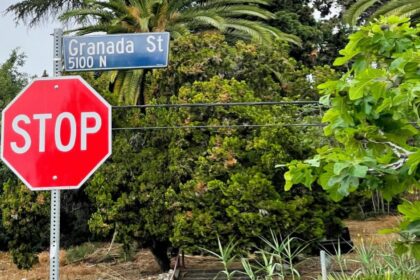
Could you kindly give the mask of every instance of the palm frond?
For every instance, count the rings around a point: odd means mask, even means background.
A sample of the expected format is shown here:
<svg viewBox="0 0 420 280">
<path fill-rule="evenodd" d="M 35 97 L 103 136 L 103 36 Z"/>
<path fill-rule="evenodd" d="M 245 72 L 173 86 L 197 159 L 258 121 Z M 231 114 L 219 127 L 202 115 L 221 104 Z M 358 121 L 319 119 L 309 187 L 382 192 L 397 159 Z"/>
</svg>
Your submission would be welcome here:
<svg viewBox="0 0 420 280">
<path fill-rule="evenodd" d="M 193 21 L 195 25 L 201 26 L 205 25 L 206 26 L 210 26 L 214 27 L 222 32 L 223 32 L 225 27 L 224 24 L 224 20 L 222 17 L 218 16 L 196 16 L 198 17 L 194 17 Z"/>
<path fill-rule="evenodd" d="M 395 0 L 387 3 L 377 10 L 372 16 L 373 19 L 382 15 L 387 16 L 392 15 L 405 16 L 409 15 L 410 16 L 416 14 L 416 10 L 420 9 L 420 1 L 418 0 Z"/>
<path fill-rule="evenodd" d="M 299 37 L 295 35 L 282 32 L 276 28 L 273 27 L 269 25 L 263 24 L 265 29 L 267 29 L 275 38 L 279 40 L 284 41 L 300 46 L 302 45 L 302 41 Z"/>
<path fill-rule="evenodd" d="M 83 7 L 85 0 L 68 0 L 66 1 L 60 0 L 38 1 L 28 0 L 22 0 L 17 3 L 11 5 L 7 8 L 5 12 L 14 14 L 16 22 L 22 21 L 29 24 L 29 26 L 33 26 L 39 23 L 44 19 L 54 16 L 54 17 L 62 11 Z"/>
<path fill-rule="evenodd" d="M 112 20 L 113 16 L 112 12 L 101 10 L 90 8 L 86 8 L 82 9 L 76 9 L 66 12 L 59 16 L 59 20 L 63 21 L 67 21 L 71 19 L 76 20 L 76 22 L 83 23 L 86 19 L 87 18 L 93 16 L 93 17 L 97 17 L 103 20 Z"/>
<path fill-rule="evenodd" d="M 251 40 L 260 43 L 272 44 L 274 39 L 288 42 L 300 46 L 301 42 L 300 38 L 294 35 L 282 32 L 276 28 L 262 22 L 251 21 L 247 20 L 239 19 L 230 19 L 226 21 L 226 29 L 228 34 L 245 40 Z"/>
<path fill-rule="evenodd" d="M 125 14 L 127 11 L 127 7 L 125 1 L 126 0 L 113 0 L 109 1 L 95 1 L 94 0 L 93 5 L 96 5 L 100 7 L 106 8 L 112 11 L 117 14 Z"/>
<path fill-rule="evenodd" d="M 124 70 L 119 72 L 126 72 L 124 78 L 122 82 L 120 91 L 113 91 L 120 97 L 119 99 L 119 103 L 122 104 L 135 104 L 134 101 L 129 97 L 133 94 L 126 89 L 128 89 L 131 82 L 132 74 L 133 76 L 133 71 L 131 70 Z"/>
<path fill-rule="evenodd" d="M 380 0 L 360 0 L 355 3 L 344 13 L 343 18 L 344 22 L 345 22 L 351 25 L 356 25 L 358 20 L 360 16 L 364 12 L 370 7 Z"/>
<path fill-rule="evenodd" d="M 66 29 L 65 34 L 76 33 L 74 34 L 80 35 L 84 35 L 97 32 L 103 32 L 108 29 L 109 25 L 107 24 L 98 23 L 98 24 L 86 26 L 83 26 L 78 28 L 67 30 Z"/>
<path fill-rule="evenodd" d="M 169 31 L 171 35 L 174 39 L 178 38 L 184 35 L 186 35 L 190 33 L 190 31 L 186 25 L 185 23 L 175 23 L 177 24 L 170 25 L 167 29 L 167 31 Z"/>
<path fill-rule="evenodd" d="M 229 5 L 246 4 L 251 4 L 258 5 L 267 6 L 273 3 L 273 1 L 271 0 L 227 0 L 209 0 L 202 4 L 210 6 L 214 5 L 223 6 Z"/>
<path fill-rule="evenodd" d="M 414 7 L 416 8 L 411 8 L 410 10 L 406 12 L 403 12 L 399 15 L 403 17 L 407 17 L 411 18 L 412 22 L 415 23 L 419 23 L 420 11 L 420 7 Z"/>
<path fill-rule="evenodd" d="M 223 15 L 228 16 L 238 17 L 246 15 L 255 17 L 266 20 L 272 19 L 275 17 L 274 14 L 264 9 L 260 8 L 256 6 L 242 5 L 236 5 L 234 6 L 230 6 L 226 7 L 221 11 Z"/>
<path fill-rule="evenodd" d="M 113 92 L 119 96 L 119 104 L 123 104 L 124 98 L 125 97 L 121 94 L 118 94 L 122 92 L 122 88 L 127 71 L 116 71 L 116 76 L 114 77 L 111 76 L 110 78 L 111 83 L 113 83 Z"/>
<path fill-rule="evenodd" d="M 191 6 L 191 3 L 195 1 L 191 0 L 171 0 L 173 1 L 168 1 L 168 9 L 170 12 L 181 11 L 185 9 L 187 7 Z"/>
<path fill-rule="evenodd" d="M 139 88 L 140 80 L 145 70 L 137 69 L 135 70 L 126 70 L 116 71 L 116 74 L 110 76 L 110 81 L 114 83 L 113 89 L 113 93 L 119 96 L 119 104 L 136 104 L 139 97 Z"/>
<path fill-rule="evenodd" d="M 166 1 L 161 5 L 157 5 L 156 8 L 153 19 L 152 18 L 151 29 L 154 31 L 164 31 L 168 21 L 167 15 L 169 14 L 169 5 Z"/>
<path fill-rule="evenodd" d="M 122 93 L 127 96 L 126 97 L 129 101 L 125 103 L 128 104 L 137 104 L 139 96 L 139 88 L 141 76 L 145 74 L 145 72 L 146 71 L 137 69 L 132 71 L 132 75 L 130 80 L 128 83 L 126 91 Z"/>
<path fill-rule="evenodd" d="M 271 43 L 270 36 L 268 36 L 268 30 L 264 30 L 264 29 L 258 26 L 262 23 L 258 22 L 241 19 L 230 19 L 226 21 L 225 26 L 226 30 L 231 29 L 232 29 L 240 33 L 243 33 L 248 36 L 254 41 L 260 43 Z"/>
</svg>

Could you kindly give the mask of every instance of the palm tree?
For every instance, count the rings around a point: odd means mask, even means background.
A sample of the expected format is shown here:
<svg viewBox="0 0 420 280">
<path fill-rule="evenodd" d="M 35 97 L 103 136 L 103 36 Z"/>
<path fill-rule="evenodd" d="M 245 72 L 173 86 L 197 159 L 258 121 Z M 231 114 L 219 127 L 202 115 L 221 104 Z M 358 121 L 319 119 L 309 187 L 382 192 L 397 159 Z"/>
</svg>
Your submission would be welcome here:
<svg viewBox="0 0 420 280">
<path fill-rule="evenodd" d="M 227 35 L 255 40 L 259 42 L 270 43 L 274 37 L 299 45 L 300 40 L 295 36 L 284 33 L 260 21 L 253 20 L 249 18 L 266 21 L 274 18 L 274 14 L 260 7 L 268 6 L 272 0 L 206 0 L 202 1 L 184 0 L 117 0 L 99 1 L 83 0 L 83 8 L 66 11 L 61 17 L 62 20 L 74 19 L 78 23 L 84 26 L 75 30 L 80 34 L 86 34 L 99 31 L 104 31 L 108 33 L 126 33 L 160 31 L 169 31 L 174 38 L 193 32 L 202 30 L 215 29 Z M 86 20 L 93 20 L 94 24 L 84 25 Z"/>
<path fill-rule="evenodd" d="M 267 44 L 271 44 L 276 39 L 284 40 L 296 44 L 300 44 L 299 38 L 293 35 L 287 34 L 263 22 L 274 18 L 274 14 L 262 8 L 271 4 L 271 0 L 204 0 L 200 1 L 188 0 L 110 0 L 106 1 L 96 0 L 84 0 L 81 8 L 69 10 L 61 15 L 60 19 L 64 21 L 73 21 L 81 27 L 70 31 L 82 35 L 97 32 L 105 32 L 109 34 L 122 33 L 151 32 L 168 31 L 173 39 L 188 34 L 208 30 L 216 30 L 221 32 L 229 38 L 239 38 Z M 144 87 L 146 76 L 150 70 L 133 70 L 131 71 L 118 71 L 118 74 L 112 73 L 113 91 L 119 95 L 121 104 L 144 104 Z"/>
<path fill-rule="evenodd" d="M 192 31 L 196 31 L 202 28 L 207 29 L 211 26 L 230 35 L 243 36 L 265 42 L 269 41 L 273 38 L 279 38 L 296 44 L 300 44 L 300 39 L 295 36 L 283 33 L 269 25 L 249 19 L 251 17 L 264 21 L 275 18 L 273 14 L 259 7 L 271 4 L 273 0 L 203 0 L 199 1 L 177 0 L 170 1 L 165 0 L 73 0 L 22 0 L 17 3 L 10 5 L 5 12 L 14 14 L 16 22 L 23 21 L 29 23 L 31 26 L 65 11 L 65 18 L 71 17 L 81 19 L 92 18 L 101 19 L 106 22 L 111 14 L 115 17 L 127 17 L 126 23 L 130 26 L 130 18 L 136 17 L 141 26 L 134 28 L 123 28 L 125 32 L 136 32 L 158 31 L 165 29 L 171 32 L 174 38 L 178 37 Z M 108 8 L 114 13 L 100 13 Z M 122 33 L 115 30 L 105 30 L 110 33 Z M 154 28 L 149 24 L 155 24 Z"/>
<path fill-rule="evenodd" d="M 413 22 L 418 22 L 420 18 L 420 0 L 391 0 L 381 3 L 385 1 L 375 0 L 359 0 L 351 6 L 344 14 L 344 21 L 352 25 L 356 25 L 359 20 L 360 16 L 365 13 L 369 10 L 375 8 L 374 6 L 378 4 L 378 8 L 369 16 L 369 20 L 381 16 L 386 16 L 395 15 L 400 16 L 411 17 Z"/>
</svg>

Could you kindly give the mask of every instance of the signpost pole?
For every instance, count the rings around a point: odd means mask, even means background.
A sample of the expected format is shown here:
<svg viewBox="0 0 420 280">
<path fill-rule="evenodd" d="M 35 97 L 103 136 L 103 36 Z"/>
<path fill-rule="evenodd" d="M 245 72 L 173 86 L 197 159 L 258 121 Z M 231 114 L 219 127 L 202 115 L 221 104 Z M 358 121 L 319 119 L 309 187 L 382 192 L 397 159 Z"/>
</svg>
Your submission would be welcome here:
<svg viewBox="0 0 420 280">
<path fill-rule="evenodd" d="M 59 280 L 59 261 L 60 239 L 60 221 L 61 195 L 60 190 L 56 189 L 51 191 L 51 203 L 50 238 L 50 280 Z M 62 29 L 54 29 L 54 58 L 53 65 L 54 77 L 61 76 L 62 66 L 62 37 L 63 33 Z"/>
<path fill-rule="evenodd" d="M 59 280 L 59 261 L 60 239 L 60 194 L 61 196 L 60 190 L 51 190 L 51 213 L 50 236 L 50 280 Z"/>
</svg>

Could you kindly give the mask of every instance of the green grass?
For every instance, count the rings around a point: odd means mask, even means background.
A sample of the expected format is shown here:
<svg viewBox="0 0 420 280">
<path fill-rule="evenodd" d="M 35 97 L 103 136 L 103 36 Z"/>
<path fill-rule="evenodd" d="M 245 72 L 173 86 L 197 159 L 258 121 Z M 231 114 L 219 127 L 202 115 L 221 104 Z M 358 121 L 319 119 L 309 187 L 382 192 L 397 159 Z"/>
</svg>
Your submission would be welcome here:
<svg viewBox="0 0 420 280">
<path fill-rule="evenodd" d="M 346 280 L 350 279 L 363 280 L 415 280 L 420 279 L 420 262 L 408 255 L 400 255 L 395 253 L 391 243 L 380 247 L 367 246 L 367 245 L 363 243 L 355 248 L 356 254 L 355 258 L 349 260 L 340 256 L 332 256 L 338 264 L 342 272 L 330 274 L 328 280 Z M 348 267 L 346 262 L 338 263 L 343 260 L 359 263 L 359 268 L 350 275 L 343 272 Z"/>
<path fill-rule="evenodd" d="M 356 255 L 352 258 L 342 255 L 340 250 L 336 251 L 336 255 L 330 257 L 338 268 L 339 272 L 334 272 L 328 275 L 328 280 L 415 280 L 420 279 L 420 262 L 407 255 L 399 255 L 395 253 L 391 243 L 383 246 L 368 246 L 363 243 L 355 248 Z M 244 271 L 238 272 L 246 275 L 252 280 L 262 280 L 283 279 L 300 280 L 300 273 L 296 268 L 294 263 L 298 255 L 302 256 L 304 250 L 308 244 L 301 240 L 288 236 L 282 238 L 271 232 L 270 238 L 260 237 L 265 245 L 265 249 L 256 248 L 255 257 L 251 260 L 242 256 L 240 260 Z M 218 258 L 224 264 L 224 271 L 219 272 L 225 275 L 227 279 L 231 279 L 237 271 L 229 271 L 229 265 L 237 258 L 234 254 L 236 243 L 232 240 L 224 247 L 218 237 L 219 253 L 213 252 L 203 249 Z M 314 275 L 314 279 L 320 280 L 321 276 Z M 350 262 L 353 271 L 349 270 Z"/>
<path fill-rule="evenodd" d="M 94 253 L 97 249 L 101 247 L 100 245 L 95 243 L 88 242 L 80 245 L 69 248 L 66 252 L 66 260 L 67 264 L 75 263 L 80 262 L 87 258 L 90 255 Z"/>
</svg>

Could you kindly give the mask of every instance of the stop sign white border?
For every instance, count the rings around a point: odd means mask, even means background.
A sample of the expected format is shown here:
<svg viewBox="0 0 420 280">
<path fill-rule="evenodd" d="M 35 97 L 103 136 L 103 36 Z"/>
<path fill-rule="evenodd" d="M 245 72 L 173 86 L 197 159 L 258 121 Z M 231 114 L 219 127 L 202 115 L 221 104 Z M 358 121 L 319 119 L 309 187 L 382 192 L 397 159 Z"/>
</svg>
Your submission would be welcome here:
<svg viewBox="0 0 420 280">
<path fill-rule="evenodd" d="M 4 154 L 4 125 L 1 126 L 1 159 L 28 188 L 33 191 L 52 190 L 70 190 L 79 189 L 90 177 L 106 160 L 112 153 L 112 108 L 110 104 L 94 89 L 80 76 L 60 76 L 62 77 L 46 78 L 36 78 L 31 81 L 4 109 L 2 113 L 2 123 L 4 120 L 4 116 L 7 111 L 24 93 L 34 83 L 38 81 L 48 81 L 77 79 L 88 89 L 89 89 L 91 93 L 95 95 L 98 100 L 103 103 L 103 105 L 107 107 L 108 111 L 108 152 L 95 166 L 85 177 L 77 186 L 48 187 L 32 187 L 10 163 L 5 159 Z"/>
</svg>

